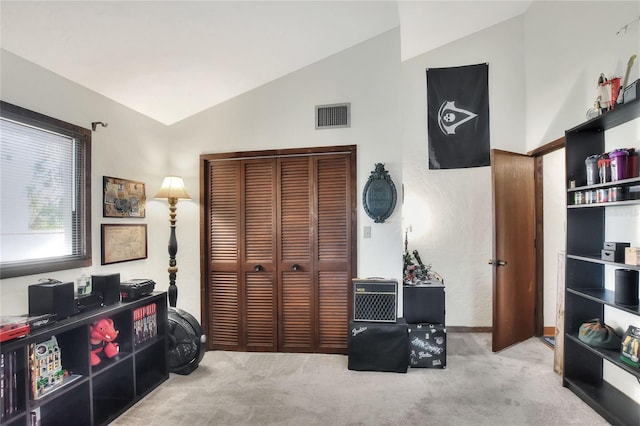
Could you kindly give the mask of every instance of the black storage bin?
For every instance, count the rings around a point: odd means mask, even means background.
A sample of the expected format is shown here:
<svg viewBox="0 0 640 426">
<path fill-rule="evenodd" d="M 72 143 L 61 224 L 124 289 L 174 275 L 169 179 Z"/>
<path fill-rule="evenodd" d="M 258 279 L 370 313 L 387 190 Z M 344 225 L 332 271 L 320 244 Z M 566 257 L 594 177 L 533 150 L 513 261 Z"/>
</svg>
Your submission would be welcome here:
<svg viewBox="0 0 640 426">
<path fill-rule="evenodd" d="M 639 271 L 626 269 L 617 269 L 615 272 L 615 303 L 626 305 L 635 306 L 639 305 Z"/>
<path fill-rule="evenodd" d="M 409 365 L 408 336 L 407 325 L 403 318 L 398 318 L 397 323 L 387 323 L 350 321 L 349 326 L 348 349 L 348 369 L 362 371 L 373 371 L 406 373 Z"/>
<path fill-rule="evenodd" d="M 445 289 L 444 285 L 438 284 L 427 284 L 423 285 L 403 285 L 403 316 L 408 324 L 445 324 Z"/>
<path fill-rule="evenodd" d="M 442 324 L 408 324 L 409 333 L 410 357 L 410 366 L 413 368 L 446 368 L 446 327 Z"/>
</svg>

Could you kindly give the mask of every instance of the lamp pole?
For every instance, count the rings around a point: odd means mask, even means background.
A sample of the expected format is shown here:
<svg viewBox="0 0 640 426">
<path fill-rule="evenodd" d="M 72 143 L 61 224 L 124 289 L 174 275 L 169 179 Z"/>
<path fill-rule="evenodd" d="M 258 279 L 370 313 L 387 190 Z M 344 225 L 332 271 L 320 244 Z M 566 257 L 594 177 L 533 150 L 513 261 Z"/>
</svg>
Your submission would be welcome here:
<svg viewBox="0 0 640 426">
<path fill-rule="evenodd" d="M 178 198 L 172 197 L 168 198 L 170 213 L 170 236 L 168 246 L 168 252 L 170 257 L 168 270 L 170 283 L 168 290 L 169 307 L 176 307 L 177 295 L 178 290 L 176 284 L 176 276 L 178 269 L 176 265 L 177 241 L 175 227 L 176 229 L 176 205 L 178 201 Z"/>
<path fill-rule="evenodd" d="M 179 199 L 190 200 L 191 198 L 185 190 L 183 179 L 178 176 L 167 176 L 164 179 L 160 189 L 154 198 L 159 199 L 165 199 L 169 202 L 170 216 L 170 237 L 168 245 L 168 251 L 170 258 L 168 271 L 170 284 L 168 290 L 169 307 L 175 307 L 177 302 L 177 295 L 176 276 L 178 269 L 176 265 L 177 242 L 175 230 L 176 226 L 176 205 Z"/>
</svg>

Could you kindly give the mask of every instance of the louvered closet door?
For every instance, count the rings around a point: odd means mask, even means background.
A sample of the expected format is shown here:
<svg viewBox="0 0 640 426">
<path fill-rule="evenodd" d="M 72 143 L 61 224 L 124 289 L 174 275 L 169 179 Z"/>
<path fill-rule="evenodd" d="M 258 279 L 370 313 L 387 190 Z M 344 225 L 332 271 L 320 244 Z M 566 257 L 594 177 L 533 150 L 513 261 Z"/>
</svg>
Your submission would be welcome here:
<svg viewBox="0 0 640 426">
<path fill-rule="evenodd" d="M 330 353 L 346 353 L 347 343 L 350 290 L 352 271 L 352 255 L 355 260 L 355 253 L 351 253 L 352 223 L 355 212 L 351 209 L 353 193 L 351 186 L 352 181 L 351 174 L 356 172 L 351 170 L 352 159 L 346 153 L 315 157 L 316 191 L 316 232 L 314 244 L 316 294 L 317 352 Z"/>
<path fill-rule="evenodd" d="M 279 346 L 282 351 L 342 353 L 346 351 L 349 307 L 348 303 L 351 272 L 350 242 L 350 197 L 349 184 L 350 168 L 349 157 L 344 154 L 281 159 L 279 170 L 280 183 L 279 210 L 280 219 L 279 264 L 280 277 L 279 284 L 280 309 Z"/>
<path fill-rule="evenodd" d="M 275 276 L 275 160 L 220 161 L 209 163 L 209 206 L 210 248 L 208 305 L 209 319 L 209 345 L 210 349 L 265 351 L 275 351 L 277 347 L 277 333 L 276 326 L 277 310 Z"/>
<path fill-rule="evenodd" d="M 315 293 L 312 248 L 313 225 L 312 210 L 313 206 L 312 187 L 313 159 L 308 157 L 283 158 L 278 161 L 280 182 L 279 189 L 279 255 L 280 259 L 278 267 L 280 276 L 279 285 L 280 316 L 279 329 L 279 346 L 281 351 L 290 352 L 311 352 L 315 347 L 315 338 L 316 330 L 314 318 Z"/>
<path fill-rule="evenodd" d="M 240 183 L 241 163 L 236 161 L 223 161 L 207 163 L 208 207 L 209 249 L 207 283 L 208 337 L 209 349 L 239 350 L 242 338 L 240 301 L 241 297 L 238 268 L 239 258 L 239 250 L 238 237 L 240 229 L 240 200 L 242 196 Z"/>
<path fill-rule="evenodd" d="M 355 218 L 355 147 L 347 153 L 328 152 L 320 150 L 320 154 L 306 152 L 255 159 L 225 157 L 208 161 L 204 170 L 206 189 L 204 212 L 209 259 L 203 275 L 208 342 L 208 348 L 227 350 L 346 353 L 351 279 L 355 262 L 354 230 Z"/>
<path fill-rule="evenodd" d="M 275 221 L 276 209 L 276 159 L 264 159 L 262 160 L 243 160 L 243 175 L 242 180 L 244 199 L 242 222 L 244 226 L 240 250 L 242 258 L 240 266 L 244 284 L 243 305 L 243 315 L 245 335 L 245 342 L 243 349 L 253 351 L 277 351 L 277 324 L 276 247 L 276 225 Z"/>
</svg>

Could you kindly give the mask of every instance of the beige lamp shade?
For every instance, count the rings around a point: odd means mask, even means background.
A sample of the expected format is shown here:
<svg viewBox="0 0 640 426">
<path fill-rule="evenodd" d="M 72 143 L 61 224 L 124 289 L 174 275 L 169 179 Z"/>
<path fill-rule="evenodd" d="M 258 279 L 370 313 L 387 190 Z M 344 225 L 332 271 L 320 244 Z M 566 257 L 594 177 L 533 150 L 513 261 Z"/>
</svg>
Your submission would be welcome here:
<svg viewBox="0 0 640 426">
<path fill-rule="evenodd" d="M 184 187 L 184 183 L 182 178 L 177 176 L 168 176 L 164 178 L 162 185 L 160 189 L 154 198 L 159 199 L 172 199 L 170 198 L 190 200 L 191 198 L 186 191 Z"/>
</svg>

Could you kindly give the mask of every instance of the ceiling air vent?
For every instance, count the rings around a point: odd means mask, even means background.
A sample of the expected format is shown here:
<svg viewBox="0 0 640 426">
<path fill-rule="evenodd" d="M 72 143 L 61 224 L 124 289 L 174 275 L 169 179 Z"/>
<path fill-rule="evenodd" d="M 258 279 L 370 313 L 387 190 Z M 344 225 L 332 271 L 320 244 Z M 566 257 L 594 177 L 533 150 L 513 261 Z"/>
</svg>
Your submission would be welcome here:
<svg viewBox="0 0 640 426">
<path fill-rule="evenodd" d="M 321 105 L 315 106 L 316 125 L 315 129 L 339 128 L 350 127 L 350 103 L 341 103 L 343 104 Z"/>
</svg>

